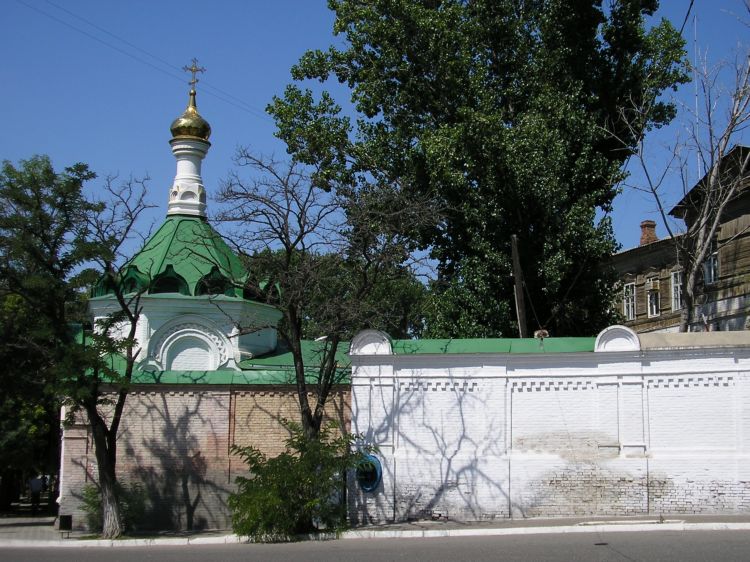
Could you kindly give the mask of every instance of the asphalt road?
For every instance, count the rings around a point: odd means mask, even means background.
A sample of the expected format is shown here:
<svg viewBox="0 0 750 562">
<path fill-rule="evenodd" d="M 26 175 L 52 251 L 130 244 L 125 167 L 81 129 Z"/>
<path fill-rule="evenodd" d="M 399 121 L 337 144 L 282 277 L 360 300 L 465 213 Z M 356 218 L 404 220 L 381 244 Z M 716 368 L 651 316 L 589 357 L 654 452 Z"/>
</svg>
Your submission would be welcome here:
<svg viewBox="0 0 750 562">
<path fill-rule="evenodd" d="M 388 560 L 463 561 L 604 561 L 750 561 L 750 533 L 742 531 L 691 531 L 693 532 L 599 533 L 502 536 L 496 537 L 441 538 L 421 539 L 366 539 L 262 545 L 249 544 L 210 546 L 77 548 L 46 548 L 0 549 L 0 561 L 37 561 L 85 562 L 102 561 L 172 561 L 176 562 L 205 561 L 297 561 L 308 560 L 332 562 L 363 562 Z"/>
</svg>

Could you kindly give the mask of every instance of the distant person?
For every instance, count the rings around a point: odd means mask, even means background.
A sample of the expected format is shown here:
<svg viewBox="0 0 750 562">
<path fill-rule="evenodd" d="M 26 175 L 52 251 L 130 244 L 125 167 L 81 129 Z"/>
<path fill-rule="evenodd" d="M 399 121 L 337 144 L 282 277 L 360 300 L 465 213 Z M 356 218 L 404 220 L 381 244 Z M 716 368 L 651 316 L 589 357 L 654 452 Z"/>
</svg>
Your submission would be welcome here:
<svg viewBox="0 0 750 562">
<path fill-rule="evenodd" d="M 39 474 L 29 480 L 29 486 L 31 498 L 31 503 L 32 515 L 36 515 L 39 507 L 41 494 L 44 488 L 44 482 L 43 478 Z"/>
</svg>

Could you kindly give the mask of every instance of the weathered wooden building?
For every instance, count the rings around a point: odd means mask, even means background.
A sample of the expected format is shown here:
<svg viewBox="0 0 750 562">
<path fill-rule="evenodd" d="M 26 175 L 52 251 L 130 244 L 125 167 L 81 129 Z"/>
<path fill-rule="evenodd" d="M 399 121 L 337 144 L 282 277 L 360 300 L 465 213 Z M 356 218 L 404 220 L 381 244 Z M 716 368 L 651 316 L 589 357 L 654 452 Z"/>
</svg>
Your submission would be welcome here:
<svg viewBox="0 0 750 562">
<path fill-rule="evenodd" d="M 729 203 L 720 217 L 720 224 L 713 245 L 713 250 L 704 262 L 697 289 L 695 321 L 691 327 L 692 331 L 739 330 L 750 328 L 750 174 L 744 168 L 738 193 Z M 618 272 L 622 285 L 619 305 L 625 325 L 639 332 L 662 331 L 676 331 L 680 322 L 680 314 L 684 303 L 682 297 L 683 271 L 678 250 L 679 239 L 658 239 L 655 232 L 656 222 L 649 220 L 641 222 L 641 239 L 638 247 L 623 251 L 614 256 L 613 263 Z M 689 225 L 694 221 L 695 199 L 703 194 L 700 180 L 669 213 Z M 746 159 L 750 148 L 738 145 L 726 157 Z"/>
</svg>

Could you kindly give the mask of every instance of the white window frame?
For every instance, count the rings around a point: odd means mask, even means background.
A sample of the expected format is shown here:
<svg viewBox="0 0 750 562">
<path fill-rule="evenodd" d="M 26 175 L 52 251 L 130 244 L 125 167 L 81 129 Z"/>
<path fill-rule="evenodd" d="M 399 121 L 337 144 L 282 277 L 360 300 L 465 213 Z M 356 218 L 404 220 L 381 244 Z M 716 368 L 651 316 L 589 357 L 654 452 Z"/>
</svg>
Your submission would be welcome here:
<svg viewBox="0 0 750 562">
<path fill-rule="evenodd" d="M 706 258 L 703 263 L 703 279 L 705 285 L 709 285 L 714 284 L 718 281 L 719 273 L 718 252 L 712 244 L 711 252 Z"/>
<path fill-rule="evenodd" d="M 677 311 L 682 309 L 684 305 L 682 291 L 683 271 L 681 270 L 671 272 L 671 305 L 672 311 Z"/>
<path fill-rule="evenodd" d="M 647 299 L 648 317 L 652 318 L 660 316 L 660 291 L 655 289 L 648 291 L 647 295 Z"/>
<path fill-rule="evenodd" d="M 635 283 L 626 283 L 623 287 L 623 314 L 626 321 L 630 321 L 635 320 L 636 314 L 636 290 Z"/>
</svg>

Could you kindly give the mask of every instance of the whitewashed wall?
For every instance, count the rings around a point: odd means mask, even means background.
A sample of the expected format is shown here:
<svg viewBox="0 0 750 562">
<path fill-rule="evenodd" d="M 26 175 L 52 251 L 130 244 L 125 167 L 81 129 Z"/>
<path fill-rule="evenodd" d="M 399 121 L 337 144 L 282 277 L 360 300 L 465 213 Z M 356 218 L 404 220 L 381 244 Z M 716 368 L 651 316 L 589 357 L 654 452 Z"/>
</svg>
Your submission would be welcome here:
<svg viewBox="0 0 750 562">
<path fill-rule="evenodd" d="M 221 369 L 239 370 L 238 365 L 242 360 L 264 354 L 276 348 L 278 335 L 275 327 L 281 316 L 280 312 L 272 306 L 234 298 L 200 296 L 188 297 L 169 295 L 142 295 L 140 299 L 141 312 L 136 331 L 136 337 L 140 346 L 138 367 L 148 371 L 178 370 L 211 371 Z M 109 296 L 89 300 L 89 312 L 96 323 L 120 311 L 119 306 L 113 297 Z M 126 337 L 130 326 L 123 322 L 113 336 L 122 338 Z"/>
<path fill-rule="evenodd" d="M 700 340 L 695 335 L 637 336 L 625 327 L 611 327 L 599 335 L 595 353 L 525 354 L 393 355 L 386 335 L 372 331 L 361 332 L 352 343 L 352 428 L 378 447 L 383 464 L 383 482 L 374 493 L 365 493 L 353 486 L 349 510 L 355 520 L 374 522 L 438 516 L 468 520 L 502 517 L 750 512 L 750 332 L 727 338 L 713 336 Z"/>
</svg>

